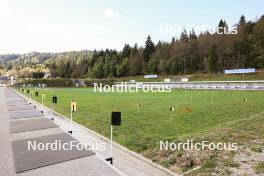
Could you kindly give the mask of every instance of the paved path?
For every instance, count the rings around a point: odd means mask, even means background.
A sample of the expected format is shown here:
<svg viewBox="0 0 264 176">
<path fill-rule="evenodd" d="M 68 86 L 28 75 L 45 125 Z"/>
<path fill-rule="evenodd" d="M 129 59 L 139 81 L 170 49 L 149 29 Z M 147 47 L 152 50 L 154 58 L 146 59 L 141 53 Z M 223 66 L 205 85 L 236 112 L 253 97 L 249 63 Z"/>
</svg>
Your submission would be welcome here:
<svg viewBox="0 0 264 176">
<path fill-rule="evenodd" d="M 51 134 L 61 133 L 63 131 L 58 128 L 53 128 L 41 130 L 23 132 L 14 134 L 9 134 L 9 118 L 5 95 L 6 88 L 0 87 L 0 152 L 1 150 L 0 159 L 0 176 L 50 176 L 48 175 L 57 176 L 116 176 L 120 176 L 125 175 L 96 155 L 76 159 L 35 169 L 17 174 L 15 173 L 12 148 L 11 145 L 11 141 L 33 137 L 37 137 L 44 136 Z"/>
<path fill-rule="evenodd" d="M 140 155 L 133 152 L 123 147 L 118 144 L 114 143 L 113 148 L 113 158 L 114 166 L 128 176 L 167 176 L 172 175 L 176 176 L 179 175 L 154 163 Z M 73 131 L 73 137 L 79 141 L 84 144 L 89 143 L 96 144 L 98 145 L 103 143 L 107 148 L 104 150 L 95 150 L 96 153 L 100 158 L 105 159 L 110 157 L 110 144 L 109 139 L 106 138 L 74 122 L 73 123 L 68 119 L 58 114 L 54 114 L 50 108 L 44 107 L 38 103 L 33 100 L 27 99 L 39 108 L 39 110 L 44 110 L 44 114 L 45 114 L 49 117 L 53 117 L 56 124 L 62 129 L 66 131 Z"/>
</svg>

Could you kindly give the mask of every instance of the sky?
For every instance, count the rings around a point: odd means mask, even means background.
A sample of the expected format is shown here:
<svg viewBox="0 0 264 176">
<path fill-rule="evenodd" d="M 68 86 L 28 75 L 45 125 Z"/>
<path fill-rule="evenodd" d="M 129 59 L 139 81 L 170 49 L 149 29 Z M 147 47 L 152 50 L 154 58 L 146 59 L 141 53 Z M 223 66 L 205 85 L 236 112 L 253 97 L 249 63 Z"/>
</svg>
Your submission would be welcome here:
<svg viewBox="0 0 264 176">
<path fill-rule="evenodd" d="M 174 37 L 178 38 L 183 28 L 189 29 L 194 28 L 197 32 L 216 27 L 221 18 L 223 19 L 231 26 L 237 23 L 242 14 L 246 16 L 246 20 L 255 20 L 262 15 L 264 15 L 264 0 L 223 0 L 219 1 L 207 0 L 132 0 L 128 1 L 120 0 L 0 0 L 0 54 L 17 53 L 25 53 L 34 51 L 41 52 L 54 52 L 87 50 L 102 49 L 108 48 L 121 50 L 126 42 L 132 46 L 136 43 L 140 46 L 144 46 L 147 36 L 150 35 L 155 44 L 159 41 L 169 41 Z"/>
</svg>

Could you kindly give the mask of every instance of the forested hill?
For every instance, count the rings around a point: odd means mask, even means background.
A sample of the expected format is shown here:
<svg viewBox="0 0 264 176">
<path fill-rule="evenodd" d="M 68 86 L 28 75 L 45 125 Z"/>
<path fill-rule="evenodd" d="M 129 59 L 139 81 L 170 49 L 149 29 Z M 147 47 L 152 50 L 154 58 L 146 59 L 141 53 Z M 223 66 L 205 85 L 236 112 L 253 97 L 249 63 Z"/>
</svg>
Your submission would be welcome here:
<svg viewBox="0 0 264 176">
<path fill-rule="evenodd" d="M 242 14 L 236 25 L 238 34 L 221 34 L 205 32 L 197 35 L 194 30 L 190 31 L 183 31 L 179 39 L 172 38 L 171 42 L 159 42 L 156 44 L 153 43 L 150 36 L 148 36 L 144 47 L 125 45 L 122 51 L 110 50 L 110 49 L 99 51 L 82 51 L 59 53 L 37 53 L 37 52 L 20 55 L 15 54 L 9 55 L 4 55 L 0 56 L 1 66 L 2 69 L 11 70 L 15 71 L 18 76 L 27 77 L 29 67 L 31 72 L 50 72 L 52 77 L 58 77 L 67 78 L 94 77 L 98 78 L 148 74 L 160 74 L 167 75 L 201 73 L 214 73 L 221 72 L 225 69 L 246 68 L 252 67 L 257 68 L 264 68 L 264 15 L 255 21 L 247 21 Z M 225 21 L 220 20 L 218 27 L 232 28 Z"/>
<path fill-rule="evenodd" d="M 0 55 L 0 59 L 1 65 L 6 67 L 8 69 L 12 69 L 10 68 L 14 67 L 16 68 L 21 66 L 21 68 L 23 67 L 32 66 L 37 64 L 41 64 L 42 63 L 51 57 L 52 55 L 51 53 L 47 53 L 31 52 L 32 53 L 22 54 L 12 54 Z"/>
</svg>

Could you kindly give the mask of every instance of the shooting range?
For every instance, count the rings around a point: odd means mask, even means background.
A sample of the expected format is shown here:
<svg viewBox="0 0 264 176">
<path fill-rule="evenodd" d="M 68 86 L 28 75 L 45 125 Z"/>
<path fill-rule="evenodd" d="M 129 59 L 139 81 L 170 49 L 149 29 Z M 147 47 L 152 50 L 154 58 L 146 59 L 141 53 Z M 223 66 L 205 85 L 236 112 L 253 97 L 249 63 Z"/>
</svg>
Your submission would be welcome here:
<svg viewBox="0 0 264 176">
<path fill-rule="evenodd" d="M 53 104 L 57 104 L 58 99 L 57 96 L 53 96 L 52 98 L 52 102 Z"/>
<path fill-rule="evenodd" d="M 111 114 L 111 118 L 110 133 L 110 138 L 111 144 L 110 155 L 111 157 L 105 160 L 110 161 L 111 164 L 113 164 L 113 126 L 121 126 L 121 112 L 112 112 Z"/>
<path fill-rule="evenodd" d="M 46 98 L 46 95 L 45 94 L 41 94 L 41 97 L 42 105 L 44 105 L 44 102 Z"/>
<path fill-rule="evenodd" d="M 11 121 L 10 124 L 10 132 L 13 133 L 17 133 L 29 131 L 33 131 L 38 130 L 52 128 L 57 128 L 58 126 L 53 123 L 48 119 L 44 118 L 40 118 L 32 119 L 30 118 L 26 120 L 15 121 Z"/>
<path fill-rule="evenodd" d="M 60 133 L 62 134 L 58 134 L 43 136 L 42 137 L 30 138 L 22 140 L 12 141 L 12 148 L 14 152 L 14 156 L 15 168 L 16 173 L 20 173 L 25 171 L 30 170 L 63 162 L 87 156 L 94 155 L 95 153 L 89 150 L 84 149 L 82 150 L 78 150 L 76 146 L 71 150 L 44 150 L 41 152 L 36 152 L 33 150 L 28 150 L 28 141 L 32 141 L 34 140 L 38 142 L 39 143 L 51 143 L 55 141 L 56 140 L 60 140 L 62 144 L 70 143 L 70 141 L 76 141 L 78 144 L 78 141 L 69 135 L 65 133 Z"/>
<path fill-rule="evenodd" d="M 75 100 L 72 100 L 70 104 L 70 114 L 71 112 L 70 116 L 71 122 L 71 126 L 73 126 L 73 112 L 76 112 L 77 110 L 77 104 Z M 72 134 L 73 132 L 73 130 L 68 130 L 68 133 Z"/>
<path fill-rule="evenodd" d="M 72 112 L 77 110 L 77 105 L 75 100 L 72 100 L 71 103 L 71 110 Z"/>
</svg>

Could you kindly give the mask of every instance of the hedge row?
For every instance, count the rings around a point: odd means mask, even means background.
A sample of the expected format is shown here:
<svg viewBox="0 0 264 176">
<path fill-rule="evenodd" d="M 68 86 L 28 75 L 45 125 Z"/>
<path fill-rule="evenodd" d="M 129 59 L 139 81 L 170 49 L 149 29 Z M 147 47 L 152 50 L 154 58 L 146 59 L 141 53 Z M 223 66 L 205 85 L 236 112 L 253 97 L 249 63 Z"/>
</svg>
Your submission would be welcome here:
<svg viewBox="0 0 264 176">
<path fill-rule="evenodd" d="M 24 84 L 34 84 L 32 85 L 37 86 L 40 84 L 46 84 L 48 88 L 49 87 L 76 87 L 76 83 L 79 83 L 79 87 L 93 87 L 95 82 L 96 83 L 98 84 L 101 83 L 104 85 L 113 85 L 115 81 L 114 79 L 84 79 L 80 80 L 74 79 L 23 79 L 25 80 L 21 80 L 16 84 L 19 86 L 23 85 Z"/>
</svg>

